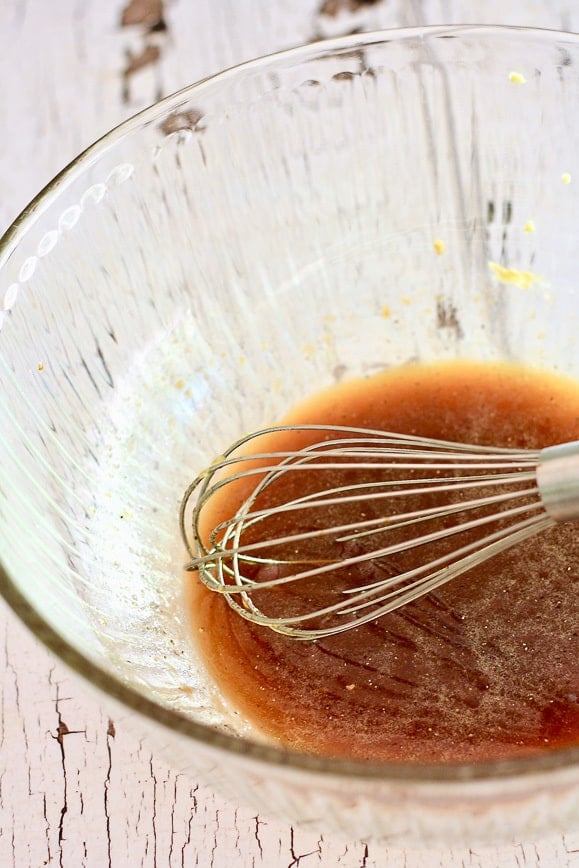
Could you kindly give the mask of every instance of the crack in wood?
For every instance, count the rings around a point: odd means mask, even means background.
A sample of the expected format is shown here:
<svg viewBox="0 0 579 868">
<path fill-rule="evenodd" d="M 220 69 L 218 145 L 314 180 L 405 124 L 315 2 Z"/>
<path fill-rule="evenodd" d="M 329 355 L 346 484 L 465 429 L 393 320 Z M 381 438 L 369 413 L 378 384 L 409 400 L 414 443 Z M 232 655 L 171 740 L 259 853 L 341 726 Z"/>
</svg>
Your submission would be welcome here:
<svg viewBox="0 0 579 868">
<path fill-rule="evenodd" d="M 260 819 L 258 815 L 253 818 L 255 824 L 254 833 L 256 841 L 258 846 L 260 857 L 263 858 L 263 848 L 259 832 L 260 828 Z"/>
<path fill-rule="evenodd" d="M 368 863 L 369 849 L 367 843 L 364 844 L 364 849 L 362 859 L 362 861 L 360 865 L 360 868 L 366 868 L 366 867 Z"/>
<path fill-rule="evenodd" d="M 65 722 L 63 721 L 59 707 L 59 686 L 57 682 L 56 689 L 55 707 L 58 721 L 57 731 L 57 735 L 53 736 L 59 745 L 63 777 L 63 797 L 59 817 L 58 831 L 59 861 L 61 868 L 64 868 L 63 856 L 64 822 L 65 816 L 68 810 L 68 783 L 64 743 L 64 735 L 70 732 Z"/>
<path fill-rule="evenodd" d="M 180 775 L 176 773 L 173 784 L 173 791 L 171 809 L 171 832 L 169 844 L 168 861 L 169 865 L 172 865 L 176 830 L 175 827 L 175 811 L 177 803 L 177 794 L 178 782 Z"/>
<path fill-rule="evenodd" d="M 196 785 L 195 788 L 191 789 L 189 795 L 192 802 L 192 810 L 190 813 L 187 828 L 187 837 L 181 849 L 181 868 L 185 868 L 185 851 L 190 846 L 192 839 L 192 833 L 193 821 L 197 813 L 198 806 L 197 799 L 195 794 L 200 786 Z"/>
<path fill-rule="evenodd" d="M 152 806 L 152 820 L 153 842 L 153 865 L 157 865 L 157 804 L 157 778 L 153 766 L 153 758 L 150 754 L 149 761 L 149 766 L 151 778 L 153 783 Z"/>
<path fill-rule="evenodd" d="M 115 727 L 113 721 L 109 718 L 106 735 L 107 767 L 104 782 L 104 789 L 103 793 L 106 830 L 108 868 L 112 868 L 111 824 L 110 803 L 111 773 L 112 775 L 112 756 L 111 741 L 115 738 L 116 734 Z"/>
<path fill-rule="evenodd" d="M 219 810 L 215 810 L 215 826 L 213 834 L 213 841 L 211 850 L 210 855 L 209 864 L 212 868 L 215 864 L 215 855 L 218 848 L 218 835 L 220 826 L 219 819 Z"/>
</svg>

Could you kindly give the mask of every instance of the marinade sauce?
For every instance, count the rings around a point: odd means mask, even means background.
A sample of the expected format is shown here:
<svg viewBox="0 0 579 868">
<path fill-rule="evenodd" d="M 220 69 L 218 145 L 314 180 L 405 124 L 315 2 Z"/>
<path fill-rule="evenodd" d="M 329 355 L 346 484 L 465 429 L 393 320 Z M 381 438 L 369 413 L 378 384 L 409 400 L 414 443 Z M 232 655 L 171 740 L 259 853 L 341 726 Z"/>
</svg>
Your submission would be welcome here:
<svg viewBox="0 0 579 868">
<path fill-rule="evenodd" d="M 236 615 L 221 597 L 205 589 L 193 574 L 191 602 L 194 637 L 207 669 L 230 704 L 274 742 L 306 752 L 368 760 L 402 762 L 465 762 L 509 758 L 579 744 L 579 526 L 568 524 L 549 529 L 450 582 L 429 595 L 372 622 L 339 635 L 314 641 L 296 641 L 249 622 Z M 515 365 L 453 362 L 433 365 L 412 365 L 336 386 L 296 407 L 282 422 L 354 426 L 464 442 L 522 448 L 539 448 L 579 438 L 579 383 Z M 308 594 L 308 605 L 326 600 L 323 581 L 293 588 L 292 594 Z M 227 514 L 232 505 L 226 499 L 215 507 L 214 516 Z M 358 581 L 369 581 L 366 571 Z"/>
</svg>

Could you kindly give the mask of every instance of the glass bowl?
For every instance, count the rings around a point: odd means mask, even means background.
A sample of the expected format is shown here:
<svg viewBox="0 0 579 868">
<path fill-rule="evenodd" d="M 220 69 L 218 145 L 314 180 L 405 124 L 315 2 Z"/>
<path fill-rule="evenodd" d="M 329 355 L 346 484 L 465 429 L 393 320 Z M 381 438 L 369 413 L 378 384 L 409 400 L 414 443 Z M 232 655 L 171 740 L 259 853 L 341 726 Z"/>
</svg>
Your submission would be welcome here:
<svg viewBox="0 0 579 868">
<path fill-rule="evenodd" d="M 116 716 L 150 739 L 172 766 L 265 813 L 357 838 L 387 838 L 391 843 L 519 840 L 573 827 L 579 816 L 579 748 L 549 752 L 539 757 L 471 765 L 402 765 L 347 762 L 283 751 L 259 738 L 224 702 L 196 659 L 183 599 L 183 556 L 177 522 L 180 497 L 195 473 L 242 433 L 275 421 L 298 400 L 344 376 L 363 376 L 388 366 L 442 359 L 515 360 L 579 378 L 576 228 L 579 211 L 579 40 L 571 34 L 481 27 L 439 28 L 361 34 L 299 48 L 232 69 L 169 97 L 111 132 L 80 156 L 31 203 L 0 242 L 1 582 L 3 596 L 39 638 L 110 701 Z"/>
</svg>

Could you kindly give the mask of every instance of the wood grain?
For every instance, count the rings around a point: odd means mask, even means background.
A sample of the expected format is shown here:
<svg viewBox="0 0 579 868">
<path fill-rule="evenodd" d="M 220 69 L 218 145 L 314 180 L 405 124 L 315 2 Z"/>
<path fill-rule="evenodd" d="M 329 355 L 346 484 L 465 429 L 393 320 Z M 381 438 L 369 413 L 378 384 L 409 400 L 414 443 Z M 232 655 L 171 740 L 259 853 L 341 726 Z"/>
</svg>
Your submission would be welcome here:
<svg viewBox="0 0 579 868">
<path fill-rule="evenodd" d="M 499 849 L 394 851 L 379 845 L 330 839 L 258 817 L 218 798 L 203 786 L 169 770 L 129 733 L 114 724 L 77 681 L 0 605 L 0 663 L 4 673 L 0 709 L 0 866 L 60 865 L 66 868 L 220 866 L 341 866 L 345 868 L 451 866 L 475 868 L 537 866 L 552 868 L 579 865 L 579 834 Z M 364 29 L 425 23 L 490 22 L 579 29 L 579 10 L 574 2 L 454 2 L 450 0 L 384 0 L 327 4 L 317 0 L 179 0 L 127 2 L 96 0 L 2 0 L 0 7 L 0 129 L 3 135 L 0 168 L 0 227 L 2 231 L 40 188 L 84 147 L 117 123 L 164 95 L 210 73 L 252 57 L 320 37 Z"/>
</svg>

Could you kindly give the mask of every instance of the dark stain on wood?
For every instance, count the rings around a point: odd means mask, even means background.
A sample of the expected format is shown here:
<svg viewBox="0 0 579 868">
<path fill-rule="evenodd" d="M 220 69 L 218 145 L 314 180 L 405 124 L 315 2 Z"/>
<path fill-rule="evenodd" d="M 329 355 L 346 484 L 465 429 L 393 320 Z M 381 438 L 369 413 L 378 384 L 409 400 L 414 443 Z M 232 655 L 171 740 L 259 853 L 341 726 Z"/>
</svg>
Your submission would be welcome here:
<svg viewBox="0 0 579 868">
<path fill-rule="evenodd" d="M 373 6 L 384 0 L 323 0 L 318 10 L 318 14 L 330 17 L 336 17 L 341 11 L 352 13 L 356 12 L 363 8 Z"/>
<path fill-rule="evenodd" d="M 150 33 L 163 33 L 168 31 L 168 26 L 164 18 L 161 18 L 156 24 L 152 25 L 148 28 Z"/>
<path fill-rule="evenodd" d="M 158 61 L 161 55 L 161 50 L 159 46 L 147 44 L 139 53 L 134 53 L 130 50 L 126 50 L 126 64 L 123 73 L 123 77 L 129 77 L 141 69 Z"/>
<path fill-rule="evenodd" d="M 66 723 L 60 718 L 57 730 L 57 734 L 55 738 L 62 747 L 64 735 L 69 735 L 70 731 Z"/>
<path fill-rule="evenodd" d="M 376 72 L 372 67 L 368 65 L 366 54 L 363 49 L 358 49 L 351 52 L 345 52 L 340 55 L 342 59 L 346 59 L 351 58 L 356 60 L 359 65 L 358 71 L 348 70 L 342 71 L 333 75 L 332 79 L 336 81 L 344 80 L 350 80 L 357 76 L 361 77 L 364 76 L 376 77 Z"/>
<path fill-rule="evenodd" d="M 141 46 L 135 49 L 126 49 L 125 54 L 125 63 L 121 73 L 122 79 L 122 100 L 126 103 L 130 101 L 130 79 L 132 75 L 144 68 L 158 63 L 161 58 L 164 45 L 165 35 L 169 29 L 164 16 L 164 0 L 130 0 L 121 12 L 120 27 L 135 27 L 141 30 Z M 155 99 L 161 98 L 163 89 L 159 80 L 156 87 Z"/>
<path fill-rule="evenodd" d="M 163 24 L 166 30 L 163 14 L 164 14 L 164 5 L 163 0 L 130 0 L 121 13 L 121 26 L 135 26 L 139 25 L 152 30 Z"/>
<path fill-rule="evenodd" d="M 159 125 L 159 129 L 163 134 L 168 135 L 185 130 L 199 130 L 199 124 L 204 115 L 201 111 L 194 109 L 178 112 L 173 112 L 166 117 Z"/>
</svg>

